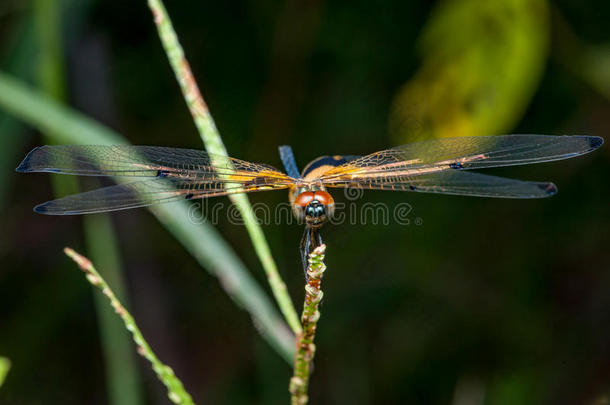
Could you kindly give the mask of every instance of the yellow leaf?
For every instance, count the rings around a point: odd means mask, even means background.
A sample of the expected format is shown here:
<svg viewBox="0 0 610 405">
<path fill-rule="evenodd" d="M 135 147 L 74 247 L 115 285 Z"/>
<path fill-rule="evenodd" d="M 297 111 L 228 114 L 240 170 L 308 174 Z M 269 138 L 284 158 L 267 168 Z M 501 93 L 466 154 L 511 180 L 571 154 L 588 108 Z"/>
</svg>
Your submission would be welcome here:
<svg viewBox="0 0 610 405">
<path fill-rule="evenodd" d="M 400 89 L 393 103 L 390 115 L 390 132 L 398 144 L 420 139 L 462 136 L 491 135 L 510 131 L 522 116 L 535 91 L 540 80 L 548 54 L 550 29 L 546 0 L 445 0 L 434 11 L 419 40 L 422 65 L 411 80 Z"/>
</svg>

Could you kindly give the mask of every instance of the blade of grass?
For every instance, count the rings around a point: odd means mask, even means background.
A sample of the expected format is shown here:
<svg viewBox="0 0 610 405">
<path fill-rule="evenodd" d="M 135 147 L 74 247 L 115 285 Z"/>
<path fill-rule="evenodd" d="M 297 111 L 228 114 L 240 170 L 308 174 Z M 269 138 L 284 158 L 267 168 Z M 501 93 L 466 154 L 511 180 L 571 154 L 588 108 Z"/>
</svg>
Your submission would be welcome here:
<svg viewBox="0 0 610 405">
<path fill-rule="evenodd" d="M 170 18 L 161 0 L 148 0 L 148 5 L 153 14 L 160 38 L 170 63 L 178 81 L 185 100 L 194 120 L 196 126 L 208 152 L 225 157 L 229 156 L 192 73 L 191 69 L 174 29 Z M 250 204 L 249 200 L 245 194 L 236 194 L 229 197 L 239 210 L 256 252 L 261 262 L 270 286 L 282 313 L 294 333 L 298 334 L 302 332 L 297 313 L 278 270 L 265 237 Z M 228 159 L 218 163 L 225 165 L 229 164 Z"/>
<path fill-rule="evenodd" d="M 104 355 L 106 380 L 108 384 L 110 403 L 117 405 L 143 404 L 141 380 L 129 340 L 128 334 L 115 317 L 102 296 L 98 294 L 94 294 L 95 305 L 98 316 L 99 330 Z M 86 246 L 87 250 L 115 291 L 121 302 L 128 304 L 128 297 L 125 285 L 115 230 L 108 215 L 93 215 L 83 217 Z"/>
<path fill-rule="evenodd" d="M 33 75 L 34 67 L 31 61 L 36 55 L 37 51 L 34 43 L 33 24 L 29 15 L 22 15 L 15 27 L 3 40 L 2 69 L 19 76 L 21 79 L 30 80 Z M 21 150 L 26 142 L 26 137 L 16 135 L 24 132 L 23 125 L 10 116 L 0 112 L 0 134 L 12 134 L 8 136 L 1 136 L 0 141 L 0 210 L 2 210 L 5 200 L 6 193 L 10 190 L 15 177 L 12 173 L 14 166 L 13 157 Z"/>
<path fill-rule="evenodd" d="M 64 252 L 68 256 L 85 272 L 87 280 L 94 286 L 100 289 L 108 299 L 115 312 L 120 316 L 124 323 L 125 327 L 133 336 L 133 340 L 136 344 L 138 353 L 149 361 L 154 371 L 162 382 L 168 389 L 168 396 L 173 403 L 188 405 L 194 403 L 190 395 L 184 388 L 183 384 L 175 375 L 172 369 L 161 362 L 154 353 L 144 338 L 141 332 L 137 326 L 134 319 L 117 298 L 109 286 L 96 270 L 92 263 L 88 259 L 69 248 L 65 248 Z"/>
<path fill-rule="evenodd" d="M 0 357 L 0 387 L 2 386 L 9 371 L 11 366 L 11 363 L 9 359 L 5 357 Z"/>
<path fill-rule="evenodd" d="M 35 0 L 33 4 L 33 15 L 34 19 L 37 54 L 36 74 L 39 87 L 45 94 L 57 101 L 65 102 L 66 96 L 64 77 L 63 53 L 61 45 L 60 24 L 61 2 L 51 2 L 44 0 Z M 78 192 L 77 178 L 65 176 L 51 176 L 51 182 L 55 197 L 60 197 Z M 43 132 L 45 143 L 53 143 L 54 135 Z"/>
<path fill-rule="evenodd" d="M 129 342 L 128 332 L 124 330 L 113 315 L 111 310 L 99 294 L 94 294 L 101 344 L 104 352 L 106 382 L 110 403 L 116 405 L 138 405 L 144 403 L 138 369 Z M 33 5 L 40 50 L 38 68 L 40 88 L 48 95 L 59 101 L 66 101 L 65 73 L 61 31 L 63 12 L 68 2 L 50 2 L 46 0 L 36 0 Z M 83 223 L 87 248 L 90 255 L 103 270 L 106 277 L 110 277 L 123 302 L 127 302 L 115 233 L 108 215 L 103 215 L 85 217 Z M 78 183 L 74 176 L 51 176 L 52 184 L 56 197 L 78 192 Z M 46 134 L 45 138 L 53 140 L 52 134 Z"/>
<path fill-rule="evenodd" d="M 270 344 L 287 362 L 291 364 L 294 351 L 294 338 L 264 292 L 245 268 L 243 264 L 214 228 L 207 224 L 194 224 L 189 213 L 188 204 L 183 202 L 156 206 L 149 209 L 198 261 L 200 265 L 218 278 L 222 286 L 235 302 L 249 312 L 258 330 Z M 63 143 L 102 144 L 125 144 L 126 140 L 113 131 L 89 118 L 54 101 L 0 71 L 0 107 L 43 132 L 53 134 L 55 141 Z"/>
<path fill-rule="evenodd" d="M 11 172 L 14 167 L 14 162 L 11 161 L 18 151 L 23 149 L 22 139 L 17 136 L 4 136 L 1 141 L 0 146 L 0 211 L 4 208 L 5 200 L 7 194 L 11 188 L 12 183 L 15 179 Z M 0 134 L 4 134 L 21 132 L 22 130 L 17 122 L 3 115 L 0 118 Z"/>
</svg>

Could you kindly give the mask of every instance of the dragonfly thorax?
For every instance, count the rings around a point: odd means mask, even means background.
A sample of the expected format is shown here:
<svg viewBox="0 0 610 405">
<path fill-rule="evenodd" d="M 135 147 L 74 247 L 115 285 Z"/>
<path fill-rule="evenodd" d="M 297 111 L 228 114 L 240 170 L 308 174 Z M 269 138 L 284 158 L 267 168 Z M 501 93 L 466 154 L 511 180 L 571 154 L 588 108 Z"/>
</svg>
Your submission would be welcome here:
<svg viewBox="0 0 610 405">
<path fill-rule="evenodd" d="M 324 190 L 308 191 L 299 192 L 292 201 L 292 207 L 293 213 L 298 220 L 312 226 L 320 226 L 330 218 L 334 212 L 334 200 L 330 194 Z"/>
</svg>

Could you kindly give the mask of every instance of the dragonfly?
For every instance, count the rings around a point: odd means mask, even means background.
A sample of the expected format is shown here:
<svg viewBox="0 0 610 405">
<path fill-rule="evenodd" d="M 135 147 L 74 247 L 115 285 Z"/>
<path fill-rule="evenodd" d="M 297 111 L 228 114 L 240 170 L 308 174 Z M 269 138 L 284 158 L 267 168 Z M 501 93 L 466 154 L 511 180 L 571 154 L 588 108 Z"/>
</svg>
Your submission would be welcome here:
<svg viewBox="0 0 610 405">
<path fill-rule="evenodd" d="M 73 215 L 105 212 L 146 206 L 174 201 L 198 199 L 242 193 L 287 189 L 294 217 L 306 227 L 300 243 L 300 254 L 306 276 L 308 254 L 322 243 L 320 228 L 334 215 L 335 202 L 328 188 L 345 188 L 403 191 L 485 197 L 527 199 L 550 197 L 558 192 L 553 182 L 524 181 L 482 174 L 471 170 L 563 160 L 588 153 L 603 145 L 603 138 L 595 136 L 504 135 L 436 139 L 417 142 L 361 156 L 323 156 L 311 161 L 300 173 L 290 146 L 279 146 L 279 153 L 285 172 L 268 165 L 215 155 L 199 150 L 155 146 L 107 145 L 58 145 L 38 147 L 29 152 L 17 168 L 16 172 L 47 172 L 73 175 L 133 177 L 137 180 L 64 197 L 37 205 L 33 211 L 48 215 Z"/>
</svg>

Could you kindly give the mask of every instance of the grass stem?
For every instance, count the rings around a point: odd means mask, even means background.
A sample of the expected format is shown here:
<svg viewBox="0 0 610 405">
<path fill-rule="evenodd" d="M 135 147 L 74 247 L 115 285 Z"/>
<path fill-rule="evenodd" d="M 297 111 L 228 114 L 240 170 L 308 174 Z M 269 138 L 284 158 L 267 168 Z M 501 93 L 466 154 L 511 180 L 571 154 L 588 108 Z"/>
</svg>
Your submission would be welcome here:
<svg viewBox="0 0 610 405">
<path fill-rule="evenodd" d="M 316 348 L 314 342 L 315 334 L 320 314 L 318 308 L 323 296 L 321 288 L 321 280 L 326 269 L 324 262 L 324 258 L 326 246 L 323 244 L 319 246 L 309 255 L 307 272 L 308 276 L 308 280 L 305 286 L 305 296 L 304 307 L 301 319 L 302 322 L 303 332 L 297 336 L 297 345 L 295 354 L 293 376 L 290 381 L 289 390 L 291 394 L 291 405 L 305 405 L 308 401 L 308 396 L 307 394 L 311 370 L 311 366 L 315 353 Z"/>
<path fill-rule="evenodd" d="M 198 130 L 208 152 L 226 159 L 212 163 L 224 166 L 229 164 L 227 152 L 216 126 L 200 91 L 168 14 L 161 0 L 148 0 L 148 5 L 153 14 L 154 20 L 163 46 L 181 89 L 185 100 Z M 247 197 L 245 194 L 236 194 L 228 196 L 239 210 L 256 252 L 260 260 L 275 298 L 288 324 L 294 333 L 298 335 L 302 331 L 295 308 L 289 295 L 286 286 L 279 273 L 268 244 Z"/>
<path fill-rule="evenodd" d="M 206 223 L 194 223 L 186 202 L 177 202 L 148 208 L 164 226 L 204 268 L 220 280 L 220 285 L 236 303 L 250 314 L 258 331 L 288 363 L 292 363 L 294 352 L 294 336 L 268 297 L 228 244 L 224 241 L 215 228 Z M 107 145 L 118 144 L 127 144 L 127 140 L 107 127 L 29 87 L 19 80 L 0 71 L 0 108 L 41 131 L 52 135 L 55 142 L 63 143 Z"/>
<path fill-rule="evenodd" d="M 154 371 L 162 382 L 168 389 L 168 396 L 171 401 L 177 404 L 194 405 L 192 398 L 184 388 L 183 384 L 175 375 L 172 369 L 161 362 L 154 353 L 144 338 L 141 332 L 137 326 L 133 317 L 123 306 L 117 298 L 106 282 L 97 271 L 90 260 L 69 248 L 65 248 L 63 252 L 75 262 L 86 275 L 87 280 L 94 286 L 100 289 L 108 299 L 115 312 L 120 316 L 124 323 L 126 328 L 132 335 L 133 339 L 137 346 L 137 352 L 150 362 Z"/>
</svg>

